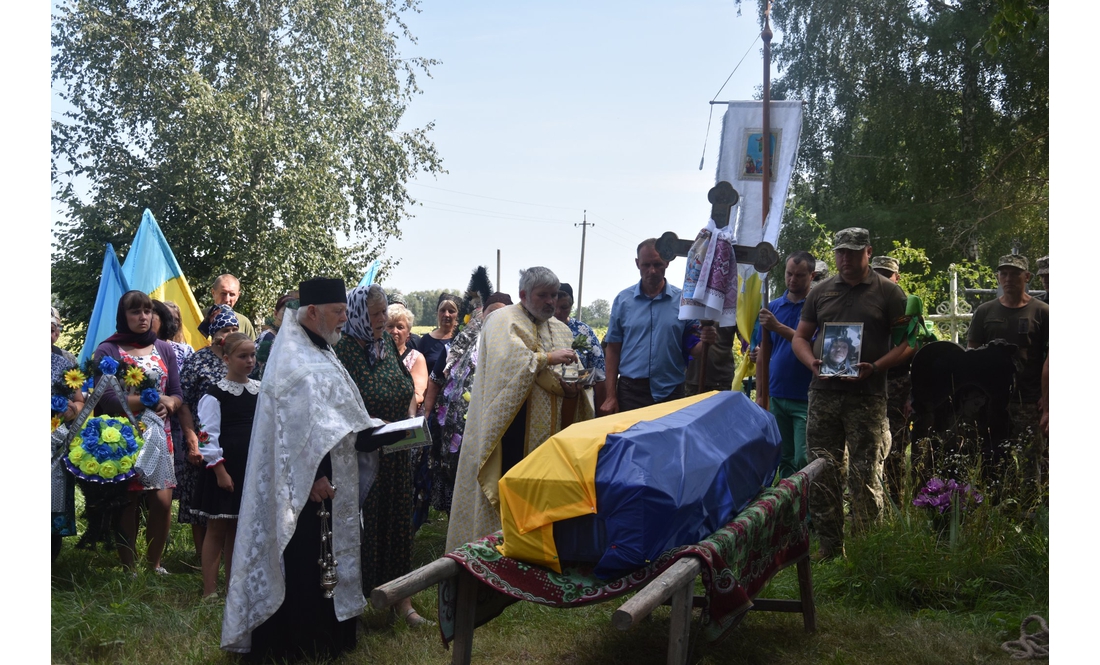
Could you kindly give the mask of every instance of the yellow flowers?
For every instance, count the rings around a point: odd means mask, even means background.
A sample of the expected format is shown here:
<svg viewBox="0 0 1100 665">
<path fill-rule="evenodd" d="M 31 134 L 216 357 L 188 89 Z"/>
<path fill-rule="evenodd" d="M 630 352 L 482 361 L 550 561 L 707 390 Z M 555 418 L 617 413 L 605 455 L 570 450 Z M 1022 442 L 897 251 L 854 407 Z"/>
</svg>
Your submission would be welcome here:
<svg viewBox="0 0 1100 665">
<path fill-rule="evenodd" d="M 69 461 L 73 463 L 74 465 L 79 466 L 84 457 L 84 450 L 80 447 L 75 447 L 70 450 L 68 457 Z"/>
<path fill-rule="evenodd" d="M 63 375 L 63 379 L 66 386 L 74 390 L 80 389 L 87 377 L 78 369 L 74 368 L 69 370 Z"/>
<path fill-rule="evenodd" d="M 62 419 L 58 416 L 53 416 L 51 419 L 51 433 L 57 429 L 61 425 Z"/>
<path fill-rule="evenodd" d="M 119 463 L 112 460 L 108 460 L 99 465 L 98 474 L 102 478 L 110 480 L 112 479 L 120 473 Z"/>
<path fill-rule="evenodd" d="M 87 476 L 95 476 L 99 474 L 100 464 L 94 458 L 87 456 L 81 462 L 79 466 L 80 470 Z M 72 453 L 70 453 L 70 462 L 72 457 Z"/>
<path fill-rule="evenodd" d="M 467 403 L 471 401 L 472 397 L 470 391 L 465 391 L 462 396 L 463 398 Z"/>
<path fill-rule="evenodd" d="M 128 387 L 139 387 L 145 378 L 145 374 L 141 368 L 132 365 L 124 374 L 124 384 Z"/>
<path fill-rule="evenodd" d="M 122 438 L 119 430 L 113 427 L 106 427 L 101 433 L 101 437 L 104 442 L 111 444 L 118 443 Z"/>
</svg>

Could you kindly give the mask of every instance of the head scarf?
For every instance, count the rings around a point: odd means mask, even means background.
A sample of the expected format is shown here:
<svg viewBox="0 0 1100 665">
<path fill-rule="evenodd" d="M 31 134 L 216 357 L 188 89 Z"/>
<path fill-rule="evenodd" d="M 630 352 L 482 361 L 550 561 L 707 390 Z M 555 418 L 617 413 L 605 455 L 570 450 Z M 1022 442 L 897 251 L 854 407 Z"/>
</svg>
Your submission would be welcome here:
<svg viewBox="0 0 1100 665">
<path fill-rule="evenodd" d="M 151 326 L 145 333 L 133 333 L 128 325 L 127 314 L 124 304 L 127 295 L 136 291 L 129 291 L 119 299 L 116 315 L 116 332 L 104 341 L 119 345 L 126 345 L 141 348 L 151 345 L 156 341 L 157 337 Z"/>
<path fill-rule="evenodd" d="M 239 320 L 235 313 L 228 304 L 216 305 L 217 309 L 209 325 L 209 336 L 213 337 L 221 329 L 228 327 L 239 327 Z"/>
<path fill-rule="evenodd" d="M 369 286 L 357 286 L 347 293 L 347 315 L 348 319 L 344 326 L 344 332 L 349 336 L 367 343 L 368 351 L 368 360 L 371 366 L 385 357 L 385 335 L 380 339 L 375 339 L 369 316 L 368 301 Z"/>
</svg>

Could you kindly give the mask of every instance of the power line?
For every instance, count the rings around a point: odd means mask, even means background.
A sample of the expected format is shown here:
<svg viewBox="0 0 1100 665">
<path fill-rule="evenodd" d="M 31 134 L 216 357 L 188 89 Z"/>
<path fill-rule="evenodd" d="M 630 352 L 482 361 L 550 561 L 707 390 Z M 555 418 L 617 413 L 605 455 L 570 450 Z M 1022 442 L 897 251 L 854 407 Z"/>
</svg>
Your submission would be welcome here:
<svg viewBox="0 0 1100 665">
<path fill-rule="evenodd" d="M 522 219 L 518 216 L 501 213 L 471 212 L 460 210 L 454 210 L 446 208 L 438 208 L 431 206 L 419 206 L 426 209 L 452 213 L 469 215 L 473 216 L 510 221 L 516 221 L 516 220 L 534 223 L 547 224 L 568 224 L 573 222 L 548 221 L 544 221 L 536 219 Z"/>
<path fill-rule="evenodd" d="M 417 182 L 410 182 L 409 184 L 432 189 L 473 197 L 523 205 L 575 211 L 575 207 L 567 207 L 517 201 L 504 199 L 482 195 L 472 194 L 465 192 L 427 185 Z"/>
</svg>

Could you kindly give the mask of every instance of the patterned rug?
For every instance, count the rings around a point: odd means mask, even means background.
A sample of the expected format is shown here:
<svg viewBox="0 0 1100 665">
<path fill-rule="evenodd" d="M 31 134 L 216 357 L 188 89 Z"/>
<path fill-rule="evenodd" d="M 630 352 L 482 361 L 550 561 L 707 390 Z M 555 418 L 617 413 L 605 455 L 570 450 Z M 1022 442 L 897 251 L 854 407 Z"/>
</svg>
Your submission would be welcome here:
<svg viewBox="0 0 1100 665">
<path fill-rule="evenodd" d="M 563 565 L 563 573 L 501 556 L 496 548 L 502 541 L 502 532 L 498 531 L 476 542 L 468 543 L 445 555 L 456 561 L 479 580 L 475 627 L 489 622 L 518 599 L 555 607 L 576 607 L 610 600 L 642 588 L 682 557 L 697 556 L 702 560 L 705 601 L 702 613 L 704 636 L 709 640 L 720 639 L 752 605 L 751 600 L 776 573 L 809 552 L 809 540 L 806 520 L 808 482 L 804 473 L 800 472 L 765 490 L 726 526 L 699 543 L 670 549 L 649 565 L 630 574 L 613 580 L 600 579 L 592 574 L 592 565 Z M 438 584 L 439 623 L 444 646 L 453 641 L 457 598 L 457 576 Z"/>
</svg>

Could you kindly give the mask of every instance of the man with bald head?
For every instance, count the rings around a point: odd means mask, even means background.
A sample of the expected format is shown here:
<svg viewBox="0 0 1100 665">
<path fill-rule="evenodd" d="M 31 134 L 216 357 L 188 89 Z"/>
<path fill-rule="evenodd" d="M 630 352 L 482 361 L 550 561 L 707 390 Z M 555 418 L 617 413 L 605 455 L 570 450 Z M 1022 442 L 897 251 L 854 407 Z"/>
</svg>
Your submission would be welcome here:
<svg viewBox="0 0 1100 665">
<path fill-rule="evenodd" d="M 252 339 L 256 339 L 256 332 L 250 317 L 238 311 L 236 305 L 241 293 L 240 281 L 231 274 L 222 274 L 217 277 L 212 285 L 211 292 L 215 305 L 225 304 L 232 308 L 238 314 L 239 332 L 246 334 Z"/>
</svg>

